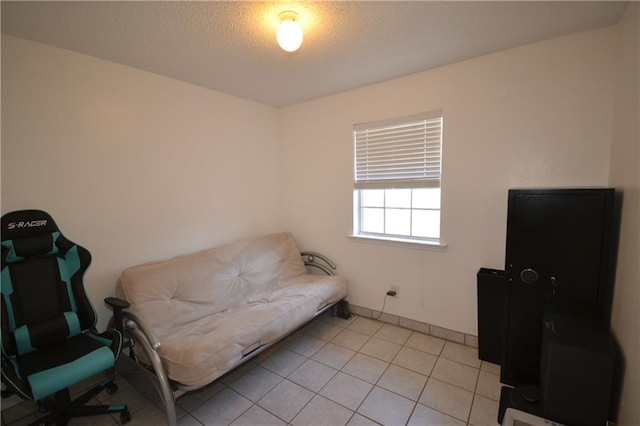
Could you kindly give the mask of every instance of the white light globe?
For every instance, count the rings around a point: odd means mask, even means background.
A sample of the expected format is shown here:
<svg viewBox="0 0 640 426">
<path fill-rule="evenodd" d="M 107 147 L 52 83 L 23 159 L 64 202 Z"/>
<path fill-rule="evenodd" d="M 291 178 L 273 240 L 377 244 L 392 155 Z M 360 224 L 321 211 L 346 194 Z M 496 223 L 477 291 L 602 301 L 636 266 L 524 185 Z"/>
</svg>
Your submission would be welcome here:
<svg viewBox="0 0 640 426">
<path fill-rule="evenodd" d="M 303 33 L 301 28 L 298 23 L 292 20 L 285 20 L 280 23 L 276 33 L 277 42 L 282 49 L 288 52 L 293 52 L 299 49 L 303 40 Z"/>
</svg>

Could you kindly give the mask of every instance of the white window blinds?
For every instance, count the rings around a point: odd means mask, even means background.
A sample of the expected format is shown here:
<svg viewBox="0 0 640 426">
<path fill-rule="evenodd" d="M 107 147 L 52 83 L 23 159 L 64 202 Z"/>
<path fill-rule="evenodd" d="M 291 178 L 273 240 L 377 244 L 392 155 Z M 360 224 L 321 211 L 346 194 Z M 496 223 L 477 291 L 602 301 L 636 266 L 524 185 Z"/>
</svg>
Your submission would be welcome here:
<svg viewBox="0 0 640 426">
<path fill-rule="evenodd" d="M 421 187 L 439 187 L 441 175 L 442 127 L 443 122 L 442 111 L 435 112 L 392 120 L 354 125 L 355 165 L 355 189 L 371 189 Z"/>
</svg>

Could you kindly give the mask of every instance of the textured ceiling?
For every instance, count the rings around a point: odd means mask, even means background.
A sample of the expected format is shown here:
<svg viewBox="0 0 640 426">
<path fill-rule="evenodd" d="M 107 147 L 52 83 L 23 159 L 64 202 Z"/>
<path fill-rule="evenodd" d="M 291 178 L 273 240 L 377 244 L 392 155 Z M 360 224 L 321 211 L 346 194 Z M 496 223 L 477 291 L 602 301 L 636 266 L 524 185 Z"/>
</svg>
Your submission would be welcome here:
<svg viewBox="0 0 640 426">
<path fill-rule="evenodd" d="M 430 2 L 411 1 L 370 2 L 356 1 L 316 2 L 285 1 L 281 2 L 109 2 L 80 1 L 64 2 L 2 1 L 2 32 L 112 61 L 273 106 L 284 106 L 524 44 L 617 23 L 627 2 L 584 2 L 580 1 L 518 2 Z M 285 10 L 298 11 L 305 35 L 301 49 L 292 55 L 281 51 L 274 40 L 278 13 Z"/>
</svg>

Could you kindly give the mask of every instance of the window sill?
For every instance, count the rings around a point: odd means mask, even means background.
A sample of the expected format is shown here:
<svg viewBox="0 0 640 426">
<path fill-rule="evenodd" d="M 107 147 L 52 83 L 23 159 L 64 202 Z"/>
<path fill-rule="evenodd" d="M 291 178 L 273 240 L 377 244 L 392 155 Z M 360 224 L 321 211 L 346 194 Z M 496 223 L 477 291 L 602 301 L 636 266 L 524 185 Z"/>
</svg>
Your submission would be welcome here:
<svg viewBox="0 0 640 426">
<path fill-rule="evenodd" d="M 363 242 L 370 242 L 376 244 L 410 247 L 443 252 L 447 250 L 448 244 L 441 241 L 437 241 L 415 240 L 398 238 L 367 235 L 360 235 L 352 234 L 347 237 L 358 240 L 363 240 Z"/>
</svg>

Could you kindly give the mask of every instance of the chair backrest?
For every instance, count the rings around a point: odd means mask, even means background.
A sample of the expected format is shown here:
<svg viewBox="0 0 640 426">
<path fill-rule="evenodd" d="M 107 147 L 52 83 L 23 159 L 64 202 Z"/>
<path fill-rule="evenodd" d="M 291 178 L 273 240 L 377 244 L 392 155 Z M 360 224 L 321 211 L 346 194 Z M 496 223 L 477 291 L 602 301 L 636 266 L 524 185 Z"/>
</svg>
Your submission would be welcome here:
<svg viewBox="0 0 640 426">
<path fill-rule="evenodd" d="M 95 327 L 97 317 L 84 289 L 82 278 L 91 261 L 90 253 L 82 247 L 66 239 L 60 232 L 52 217 L 45 212 L 37 210 L 21 210 L 2 215 L 2 255 L 1 288 L 2 333 L 1 338 L 3 356 L 23 355 L 55 344 Z"/>
</svg>

